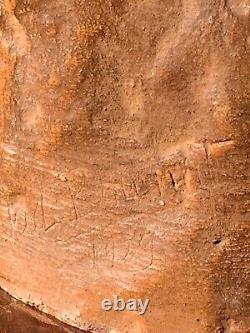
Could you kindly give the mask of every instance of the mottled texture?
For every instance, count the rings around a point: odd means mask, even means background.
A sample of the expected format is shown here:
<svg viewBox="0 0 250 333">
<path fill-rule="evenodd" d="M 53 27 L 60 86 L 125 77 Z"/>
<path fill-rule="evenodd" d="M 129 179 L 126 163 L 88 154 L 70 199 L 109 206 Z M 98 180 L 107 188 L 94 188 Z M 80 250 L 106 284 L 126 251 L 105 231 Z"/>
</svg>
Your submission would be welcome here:
<svg viewBox="0 0 250 333">
<path fill-rule="evenodd" d="M 56 320 L 26 305 L 13 299 L 8 295 L 1 290 L 0 291 L 0 332 L 3 333 L 91 333 L 91 331 L 81 331 L 75 328 L 71 328 Z"/>
<path fill-rule="evenodd" d="M 22 301 L 34 304 L 43 311 L 80 328 L 90 327 L 113 333 L 202 333 L 209 332 L 246 333 L 249 326 L 250 307 L 249 270 L 250 259 L 249 222 L 250 200 L 249 161 L 249 77 L 250 71 L 249 0 L 174 0 L 90 0 L 1 0 L 0 39 L 1 177 L 0 182 L 0 286 Z M 126 298 L 134 297 L 151 298 L 150 310 L 142 317 L 132 313 L 102 312 L 100 305 L 102 298 L 113 298 L 114 293 Z"/>
</svg>

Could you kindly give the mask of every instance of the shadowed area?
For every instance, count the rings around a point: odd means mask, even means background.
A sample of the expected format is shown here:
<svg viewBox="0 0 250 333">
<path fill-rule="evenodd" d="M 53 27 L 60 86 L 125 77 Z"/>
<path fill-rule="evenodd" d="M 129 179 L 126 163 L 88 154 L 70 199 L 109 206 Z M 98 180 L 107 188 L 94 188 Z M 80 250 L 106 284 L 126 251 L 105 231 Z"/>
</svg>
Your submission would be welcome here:
<svg viewBox="0 0 250 333">
<path fill-rule="evenodd" d="M 49 316 L 47 316 L 36 310 L 19 302 L 12 298 L 6 293 L 0 290 L 0 333 L 12 333 L 16 332 L 21 333 L 32 333 L 30 332 L 39 333 L 91 333 L 91 331 L 83 331 L 63 324 Z"/>
</svg>

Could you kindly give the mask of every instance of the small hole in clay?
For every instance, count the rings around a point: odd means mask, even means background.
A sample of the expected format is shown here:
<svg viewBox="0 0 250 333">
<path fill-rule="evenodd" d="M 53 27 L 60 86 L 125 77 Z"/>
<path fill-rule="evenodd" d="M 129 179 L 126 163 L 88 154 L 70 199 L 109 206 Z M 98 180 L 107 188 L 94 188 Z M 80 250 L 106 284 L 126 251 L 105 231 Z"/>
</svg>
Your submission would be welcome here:
<svg viewBox="0 0 250 333">
<path fill-rule="evenodd" d="M 220 239 L 216 239 L 218 240 L 214 240 L 213 243 L 214 245 L 218 245 L 223 241 Z"/>
</svg>

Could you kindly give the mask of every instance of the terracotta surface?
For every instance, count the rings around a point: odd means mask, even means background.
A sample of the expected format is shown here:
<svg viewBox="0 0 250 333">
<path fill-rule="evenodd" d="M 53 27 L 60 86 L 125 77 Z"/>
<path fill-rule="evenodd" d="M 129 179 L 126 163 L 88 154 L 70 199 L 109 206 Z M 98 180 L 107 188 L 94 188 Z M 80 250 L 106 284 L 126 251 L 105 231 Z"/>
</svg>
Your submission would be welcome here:
<svg viewBox="0 0 250 333">
<path fill-rule="evenodd" d="M 71 328 L 65 325 L 60 322 L 53 319 L 25 305 L 20 302 L 16 301 L 2 291 L 0 289 L 0 332 L 3 333 L 91 333 L 91 331 L 81 331 L 75 328 Z"/>
<path fill-rule="evenodd" d="M 94 332 L 125 333 L 244 333 L 249 332 L 250 304 L 249 271 L 250 258 L 249 225 L 250 198 L 249 163 L 249 77 L 250 71 L 249 0 L 175 0 L 91 0 L 1 0 L 0 25 L 0 157 L 0 286 L 15 297 L 65 322 L 83 329 L 92 328 Z M 151 298 L 150 308 L 144 317 L 128 312 L 119 313 L 101 311 L 101 299 L 113 298 L 114 293 L 124 298 Z"/>
</svg>

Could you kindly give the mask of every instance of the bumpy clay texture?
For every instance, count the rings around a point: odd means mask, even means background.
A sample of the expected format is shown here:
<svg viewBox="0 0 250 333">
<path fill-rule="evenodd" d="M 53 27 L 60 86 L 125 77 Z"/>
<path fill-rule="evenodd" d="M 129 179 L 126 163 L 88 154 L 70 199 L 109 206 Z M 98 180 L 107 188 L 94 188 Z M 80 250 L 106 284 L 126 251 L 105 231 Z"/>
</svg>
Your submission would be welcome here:
<svg viewBox="0 0 250 333">
<path fill-rule="evenodd" d="M 0 286 L 15 297 L 69 324 L 95 332 L 124 333 L 247 333 L 250 327 L 249 270 L 250 261 L 249 238 L 250 187 L 249 108 L 250 43 L 249 30 L 250 0 L 0 0 L 0 7 Z M 103 299 L 112 299 L 115 294 L 127 298 L 148 298 L 152 301 L 145 316 L 130 312 L 103 311 L 100 304 Z"/>
<path fill-rule="evenodd" d="M 12 298 L 7 294 L 0 290 L 0 332 L 7 333 L 93 333 L 90 331 L 83 331 L 76 328 L 70 327 L 60 322 L 49 316 L 31 308 L 31 307 L 24 304 L 23 303 Z"/>
</svg>

